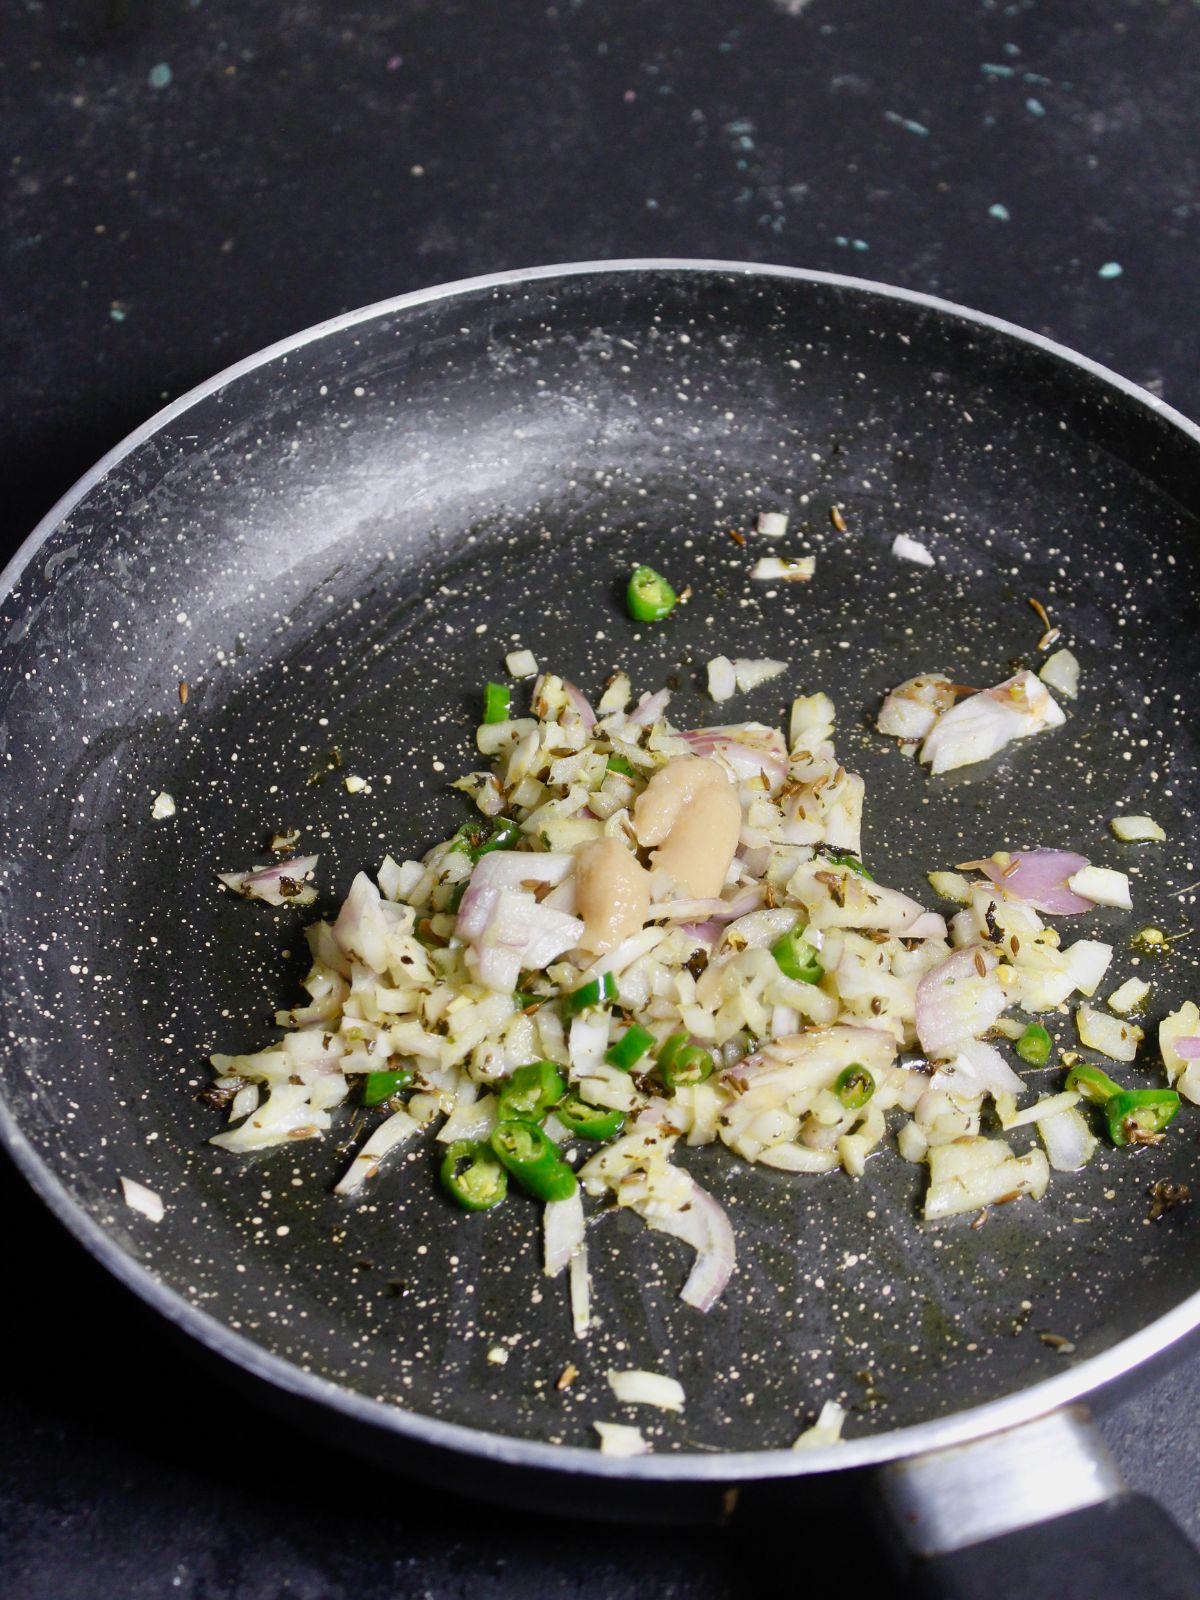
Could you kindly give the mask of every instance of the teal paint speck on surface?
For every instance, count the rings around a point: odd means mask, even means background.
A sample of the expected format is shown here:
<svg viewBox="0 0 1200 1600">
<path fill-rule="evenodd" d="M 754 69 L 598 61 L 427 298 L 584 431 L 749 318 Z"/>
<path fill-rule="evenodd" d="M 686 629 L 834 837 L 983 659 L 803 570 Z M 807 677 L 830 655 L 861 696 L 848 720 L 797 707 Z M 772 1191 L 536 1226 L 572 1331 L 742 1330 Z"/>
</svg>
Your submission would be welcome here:
<svg viewBox="0 0 1200 1600">
<path fill-rule="evenodd" d="M 1040 101 L 1035 98 L 1030 98 L 1026 100 L 1026 108 L 1030 114 L 1037 117 L 1041 117 L 1045 115 L 1045 108 Z"/>
<path fill-rule="evenodd" d="M 154 65 L 150 70 L 147 76 L 148 85 L 153 89 L 158 90 L 166 89 L 171 83 L 173 74 L 171 68 L 167 62 L 161 62 Z"/>
<path fill-rule="evenodd" d="M 1119 262 L 1111 261 L 1102 265 L 1098 270 L 1097 275 L 1103 279 L 1114 279 L 1123 275 L 1123 268 Z"/>
<path fill-rule="evenodd" d="M 1010 78 L 1014 76 L 1015 68 L 1005 64 L 982 63 L 980 69 L 983 74 L 992 77 Z"/>
<path fill-rule="evenodd" d="M 993 203 L 988 210 L 988 215 L 999 221 L 1006 222 L 1010 220 L 1010 213 L 1007 207 L 1001 203 Z"/>
<path fill-rule="evenodd" d="M 118 305 L 110 306 L 109 314 L 111 319 L 115 322 L 120 323 L 124 321 L 126 317 L 126 313 L 125 309 Z"/>
</svg>

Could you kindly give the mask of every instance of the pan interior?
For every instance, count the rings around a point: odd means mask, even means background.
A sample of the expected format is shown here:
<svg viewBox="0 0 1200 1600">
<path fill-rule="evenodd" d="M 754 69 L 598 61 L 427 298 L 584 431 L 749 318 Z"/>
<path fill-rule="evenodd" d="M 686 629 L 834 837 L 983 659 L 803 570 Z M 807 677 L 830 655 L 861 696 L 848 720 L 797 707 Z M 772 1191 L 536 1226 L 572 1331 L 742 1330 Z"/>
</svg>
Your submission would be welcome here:
<svg viewBox="0 0 1200 1600">
<path fill-rule="evenodd" d="M 868 784 L 864 854 L 881 879 L 933 902 L 924 873 L 1004 847 L 1067 846 L 1134 873 L 1136 912 L 1089 917 L 1086 932 L 1117 944 L 1113 983 L 1137 971 L 1153 981 L 1152 1020 L 1196 990 L 1193 943 L 1136 967 L 1128 937 L 1146 923 L 1185 933 L 1196 869 L 1196 524 L 1197 447 L 1170 424 L 1090 375 L 1008 335 L 842 284 L 665 269 L 472 290 L 333 330 L 208 394 L 133 449 L 68 513 L 5 602 L 1 670 L 4 1100 L 36 1152 L 130 1255 L 194 1305 L 302 1369 L 409 1410 L 504 1434 L 588 1445 L 592 1419 L 617 1415 L 603 1378 L 610 1365 L 675 1372 L 688 1391 L 685 1417 L 643 1421 L 660 1451 L 784 1447 L 827 1397 L 850 1405 L 849 1435 L 904 1426 L 1013 1392 L 1128 1336 L 1200 1286 L 1189 1208 L 1147 1222 L 1151 1184 L 1200 1181 L 1199 1111 L 1188 1109 L 1161 1149 L 1102 1152 L 1080 1175 L 1056 1174 L 1045 1201 L 996 1209 L 983 1227 L 920 1225 L 921 1172 L 884 1152 L 862 1178 L 797 1178 L 746 1167 L 719 1148 L 684 1156 L 730 1211 L 738 1235 L 739 1273 L 705 1320 L 678 1301 L 687 1252 L 623 1214 L 596 1220 L 591 1233 L 596 1329 L 586 1344 L 571 1337 L 564 1285 L 540 1277 L 538 1210 L 519 1201 L 472 1219 L 440 1200 L 426 1146 L 386 1168 L 361 1205 L 332 1196 L 353 1117 L 331 1137 L 238 1161 L 205 1144 L 220 1118 L 197 1100 L 208 1051 L 264 1044 L 305 967 L 300 913 L 273 913 L 219 893 L 212 873 L 262 860 L 267 835 L 294 826 L 319 857 L 320 914 L 334 909 L 356 870 L 429 848 L 465 814 L 447 782 L 470 767 L 480 688 L 518 643 L 590 692 L 620 664 L 641 692 L 670 681 L 681 726 L 736 717 L 778 722 L 792 693 L 826 689 L 838 703 L 838 753 Z M 869 730 L 885 689 L 922 668 L 983 686 L 1038 658 L 1031 595 L 1043 602 L 1083 664 L 1083 691 L 1066 729 L 936 782 Z M 747 580 L 758 512 L 788 511 L 787 552 L 817 554 L 815 581 L 777 589 Z M 790 673 L 717 713 L 701 692 L 704 662 L 716 653 L 787 659 Z M 637 628 L 617 604 L 622 575 L 646 560 L 694 595 L 666 625 Z M 1149 810 L 1170 841 L 1135 851 L 1107 834 L 1111 815 Z M 157 1228 L 120 1204 L 120 1175 L 149 1184 L 167 1205 Z M 897 533 L 925 540 L 938 560 L 930 572 L 891 557 Z M 151 819 L 160 790 L 175 797 L 173 819 Z"/>
</svg>

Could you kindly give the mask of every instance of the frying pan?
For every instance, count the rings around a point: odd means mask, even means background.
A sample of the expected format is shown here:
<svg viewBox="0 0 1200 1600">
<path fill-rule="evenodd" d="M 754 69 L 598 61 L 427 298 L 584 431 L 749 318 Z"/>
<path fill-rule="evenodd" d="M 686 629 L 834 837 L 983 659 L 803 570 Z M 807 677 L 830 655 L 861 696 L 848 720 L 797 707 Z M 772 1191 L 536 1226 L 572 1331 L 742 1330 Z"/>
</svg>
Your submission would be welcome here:
<svg viewBox="0 0 1200 1600">
<path fill-rule="evenodd" d="M 837 701 L 839 754 L 867 783 L 866 854 L 884 880 L 929 900 L 926 871 L 1002 847 L 1069 846 L 1134 874 L 1136 913 L 1096 912 L 1087 928 L 1118 946 L 1114 974 L 1151 977 L 1155 1018 L 1197 990 L 1192 944 L 1135 968 L 1128 938 L 1145 923 L 1184 933 L 1196 868 L 1199 431 L 1138 388 L 1041 338 L 924 296 L 819 273 L 703 262 L 613 262 L 504 274 L 401 297 L 331 321 L 246 360 L 169 407 L 107 456 L 35 530 L 0 582 L 0 926 L 5 946 L 1 1129 L 9 1153 L 57 1215 L 118 1278 L 276 1405 L 402 1469 L 496 1498 L 608 1515 L 703 1518 L 746 1498 L 833 1498 L 870 1487 L 936 1593 L 1023 1593 L 1066 1550 L 1061 1593 L 1200 1593 L 1193 1552 L 1159 1508 L 1125 1494 L 1077 1402 L 1178 1348 L 1200 1319 L 1200 1260 L 1188 1206 L 1148 1221 L 1152 1184 L 1200 1184 L 1199 1113 L 1188 1107 L 1161 1148 L 1101 1152 L 1080 1174 L 1057 1174 L 1044 1201 L 994 1209 L 984 1227 L 919 1222 L 920 1173 L 891 1153 L 860 1179 L 798 1177 L 748 1168 L 717 1148 L 685 1153 L 736 1223 L 739 1272 L 706 1319 L 679 1302 L 686 1251 L 621 1214 L 593 1223 L 596 1331 L 573 1341 L 561 1286 L 539 1277 L 537 1208 L 516 1203 L 471 1219 L 440 1200 L 425 1150 L 384 1170 L 362 1204 L 333 1197 L 352 1118 L 326 1139 L 233 1159 L 205 1142 L 220 1120 L 200 1099 L 208 1052 L 261 1046 L 304 969 L 301 913 L 268 911 L 216 891 L 213 871 L 250 865 L 272 831 L 295 826 L 320 858 L 318 915 L 333 910 L 357 870 L 427 848 L 463 818 L 449 779 L 471 767 L 479 690 L 518 643 L 587 689 L 624 664 L 640 691 L 671 683 L 681 725 L 711 720 L 702 663 L 717 653 L 787 659 L 789 676 L 740 699 L 736 715 L 777 722 L 790 695 L 823 687 Z M 1042 601 L 1083 664 L 1083 689 L 1067 728 L 935 782 L 870 730 L 869 717 L 887 687 L 923 668 L 984 685 L 1039 657 L 1030 595 Z M 645 1424 L 655 1453 L 626 1462 L 596 1452 L 591 1422 L 616 1415 L 603 1375 L 609 1366 L 652 1366 L 684 1380 L 687 1412 Z M 810 586 L 753 585 L 729 529 L 749 530 L 764 508 L 790 513 L 789 546 L 818 556 Z M 635 626 L 616 603 L 621 581 L 642 560 L 694 589 L 690 604 L 657 628 Z M 850 1407 L 845 1443 L 801 1453 L 787 1447 L 828 1397 Z M 1169 845 L 1137 851 L 1107 835 L 1108 817 L 1148 809 L 1168 827 Z M 157 1190 L 167 1210 L 158 1226 L 120 1203 L 122 1175 Z M 901 531 L 932 547 L 930 571 L 891 557 Z M 175 798 L 174 817 L 151 817 L 160 791 Z"/>
</svg>

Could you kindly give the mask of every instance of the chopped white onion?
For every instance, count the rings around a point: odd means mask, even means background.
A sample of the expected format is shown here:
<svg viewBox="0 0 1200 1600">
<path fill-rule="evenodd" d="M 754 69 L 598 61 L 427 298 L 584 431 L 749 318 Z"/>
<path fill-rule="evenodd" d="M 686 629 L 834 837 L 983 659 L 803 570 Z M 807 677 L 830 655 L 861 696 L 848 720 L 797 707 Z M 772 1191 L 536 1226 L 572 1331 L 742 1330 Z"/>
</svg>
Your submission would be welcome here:
<svg viewBox="0 0 1200 1600">
<path fill-rule="evenodd" d="M 1069 649 L 1063 648 L 1048 657 L 1039 672 L 1039 677 L 1052 689 L 1070 699 L 1074 699 L 1078 696 L 1080 680 L 1080 662 Z"/>
<path fill-rule="evenodd" d="M 1147 815 L 1114 817 L 1110 821 L 1110 826 L 1114 835 L 1123 842 L 1160 842 L 1166 840 L 1167 835 L 1160 825 Z"/>
<path fill-rule="evenodd" d="M 899 559 L 930 567 L 936 565 L 934 556 L 924 544 L 906 535 L 900 534 L 894 539 L 891 548 L 891 553 Z"/>
<path fill-rule="evenodd" d="M 1076 1025 L 1081 1042 L 1086 1046 L 1119 1061 L 1131 1061 L 1135 1058 L 1138 1046 L 1144 1036 L 1142 1029 L 1133 1024 L 1099 1011 L 1085 1003 L 1078 1007 L 1076 1013 Z"/>
<path fill-rule="evenodd" d="M 157 795 L 152 806 L 151 815 L 154 820 L 163 820 L 168 819 L 176 814 L 176 806 L 173 797 L 165 791 Z"/>
<path fill-rule="evenodd" d="M 1042 683 L 1031 673 L 1024 669 L 1000 685 L 961 700 L 940 715 L 923 743 L 919 759 L 936 775 L 989 758 L 1012 741 L 1061 725 L 1066 718 Z"/>
<path fill-rule="evenodd" d="M 354 1196 L 361 1192 L 368 1180 L 375 1177 L 385 1156 L 392 1150 L 419 1131 L 419 1125 L 406 1110 L 398 1110 L 383 1121 L 366 1141 L 334 1188 L 334 1193 L 345 1196 Z"/>
<path fill-rule="evenodd" d="M 544 1275 L 555 1278 L 568 1264 L 584 1243 L 585 1227 L 582 1198 L 578 1188 L 569 1196 L 561 1200 L 550 1201 L 545 1204 L 543 1214 L 544 1248 Z"/>
<path fill-rule="evenodd" d="M 750 570 L 749 578 L 758 581 L 809 582 L 815 573 L 816 556 L 802 557 L 761 557 Z"/>
<path fill-rule="evenodd" d="M 685 1392 L 679 1381 L 664 1375 L 637 1369 L 623 1370 L 609 1369 L 606 1374 L 608 1383 L 617 1400 L 623 1404 L 643 1404 L 678 1413 L 684 1410 Z"/>
<path fill-rule="evenodd" d="M 756 659 L 736 658 L 732 664 L 738 689 L 743 692 L 748 692 L 784 673 L 787 669 L 788 663 L 768 658 Z"/>
<path fill-rule="evenodd" d="M 824 1403 L 815 1423 L 799 1435 L 791 1448 L 799 1450 L 823 1447 L 841 1442 L 843 1427 L 846 1415 L 845 1408 L 831 1400 Z"/>
<path fill-rule="evenodd" d="M 789 521 L 788 515 L 780 512 L 760 512 L 757 519 L 757 532 L 766 537 L 774 539 L 781 538 L 786 534 Z"/>
<path fill-rule="evenodd" d="M 1038 1131 L 1045 1145 L 1051 1169 L 1059 1171 L 1078 1171 L 1089 1161 L 1097 1146 L 1097 1141 L 1082 1114 L 1076 1108 L 1068 1108 L 1036 1120 Z"/>
<path fill-rule="evenodd" d="M 628 1458 L 649 1453 L 650 1447 L 636 1426 L 598 1421 L 593 1423 L 593 1427 L 600 1437 L 600 1452 L 605 1455 Z"/>
<path fill-rule="evenodd" d="M 571 1256 L 568 1269 L 569 1291 L 573 1334 L 578 1338 L 585 1338 L 589 1332 L 591 1296 L 587 1249 L 584 1243 Z"/>
<path fill-rule="evenodd" d="M 122 1176 L 120 1180 L 124 1202 L 128 1206 L 144 1215 L 153 1223 L 159 1223 L 165 1214 L 164 1204 L 160 1196 L 154 1191 L 136 1181 Z"/>
<path fill-rule="evenodd" d="M 1128 876 L 1118 871 L 1094 866 L 1089 866 L 1068 876 L 1067 885 L 1071 890 L 1096 904 L 1126 909 L 1133 909 Z"/>
<path fill-rule="evenodd" d="M 1109 1008 L 1119 1016 L 1127 1016 L 1143 1007 L 1151 991 L 1150 984 L 1139 978 L 1131 977 L 1108 997 Z"/>
<path fill-rule="evenodd" d="M 1004 1141 L 976 1136 L 933 1147 L 929 1150 L 930 1186 L 925 1199 L 924 1216 L 928 1222 L 1011 1200 L 1026 1194 L 1038 1199 L 1044 1193 L 1049 1180 L 1049 1165 L 1045 1152 L 1035 1149 L 1018 1159 Z"/>
<path fill-rule="evenodd" d="M 726 656 L 718 656 L 707 662 L 707 684 L 710 697 L 716 702 L 721 703 L 733 697 L 737 690 L 736 676 L 732 662 Z"/>
<path fill-rule="evenodd" d="M 520 649 L 507 654 L 505 660 L 506 668 L 511 677 L 515 679 L 523 679 L 536 676 L 538 672 L 538 664 L 532 652 L 527 649 Z"/>
</svg>

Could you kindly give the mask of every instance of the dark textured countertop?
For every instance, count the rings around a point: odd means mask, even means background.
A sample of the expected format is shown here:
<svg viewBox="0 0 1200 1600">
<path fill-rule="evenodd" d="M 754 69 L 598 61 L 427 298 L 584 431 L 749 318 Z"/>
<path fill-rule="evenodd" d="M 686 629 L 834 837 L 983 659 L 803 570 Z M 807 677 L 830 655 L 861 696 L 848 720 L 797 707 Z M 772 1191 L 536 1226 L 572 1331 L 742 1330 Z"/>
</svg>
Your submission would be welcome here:
<svg viewBox="0 0 1200 1600">
<path fill-rule="evenodd" d="M 441 280 L 546 261 L 621 256 L 722 256 L 846 271 L 943 295 L 1049 333 L 1200 416 L 1200 324 L 1192 303 L 1200 238 L 1200 8 L 1192 0 L 894 5 L 887 0 L 472 0 L 402 0 L 377 8 L 289 0 L 13 0 L 0 17 L 0 95 L 6 132 L 0 384 L 6 457 L 5 554 L 93 460 L 165 400 L 261 345 L 344 309 Z M 763 1577 L 824 1529 L 659 1531 L 551 1522 L 478 1508 L 313 1446 L 213 1380 L 63 1235 L 4 1164 L 0 1174 L 8 1263 L 0 1419 L 0 1592 L 10 1599 L 322 1600 L 326 1597 L 735 1595 Z M 1193 1358 L 1111 1413 L 1104 1427 L 1131 1482 L 1156 1494 L 1199 1539 L 1200 1361 Z M 868 1545 L 861 1558 L 868 1580 L 881 1558 Z"/>
</svg>

